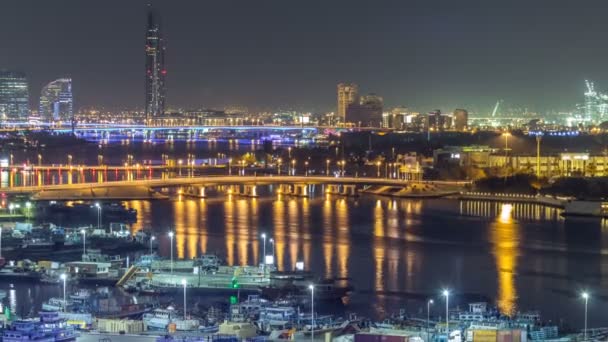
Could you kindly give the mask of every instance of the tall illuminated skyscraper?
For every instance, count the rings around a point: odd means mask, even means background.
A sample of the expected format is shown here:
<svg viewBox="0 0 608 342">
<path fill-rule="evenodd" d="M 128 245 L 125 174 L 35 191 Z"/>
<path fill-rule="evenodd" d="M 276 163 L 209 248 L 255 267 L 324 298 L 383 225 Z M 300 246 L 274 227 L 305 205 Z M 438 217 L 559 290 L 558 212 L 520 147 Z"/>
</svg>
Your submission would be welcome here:
<svg viewBox="0 0 608 342">
<path fill-rule="evenodd" d="M 146 58 L 145 67 L 146 71 L 145 86 L 145 114 L 147 120 L 163 115 L 165 107 L 165 79 L 166 73 L 164 55 L 165 57 L 165 44 L 161 29 L 160 15 L 153 9 L 149 6 L 147 17 L 147 26 L 145 44 L 145 54 Z"/>
<path fill-rule="evenodd" d="M 61 78 L 53 81 L 47 84 L 41 91 L 39 114 L 43 121 L 50 122 L 60 121 L 65 122 L 73 122 L 73 114 L 72 80 L 69 78 Z"/>
<path fill-rule="evenodd" d="M 347 113 L 349 112 L 349 108 L 352 107 L 357 106 L 359 101 L 358 88 L 357 84 L 340 83 L 337 87 L 337 97 L 338 107 L 337 114 L 340 119 L 344 123 L 347 119 Z"/>
<path fill-rule="evenodd" d="M 29 90 L 27 80 L 25 74 L 22 72 L 9 71 L 5 70 L 0 70 L 0 121 L 12 121 L 27 120 L 30 112 L 29 109 Z"/>
</svg>

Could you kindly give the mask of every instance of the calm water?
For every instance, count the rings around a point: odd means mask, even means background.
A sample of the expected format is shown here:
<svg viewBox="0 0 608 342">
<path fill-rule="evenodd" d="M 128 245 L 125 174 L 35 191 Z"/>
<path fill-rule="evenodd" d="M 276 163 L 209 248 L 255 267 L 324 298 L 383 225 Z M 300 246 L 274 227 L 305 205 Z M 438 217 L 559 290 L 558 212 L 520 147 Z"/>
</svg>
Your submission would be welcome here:
<svg viewBox="0 0 608 342">
<path fill-rule="evenodd" d="M 292 269 L 296 261 L 303 260 L 306 267 L 322 277 L 350 277 L 356 290 L 343 310 L 363 312 L 378 318 L 405 308 L 413 314 L 422 314 L 427 298 L 436 297 L 442 288 L 450 288 L 456 295 L 449 304 L 465 306 L 464 294 L 477 294 L 486 296 L 505 312 L 520 310 L 540 309 L 545 319 L 563 319 L 575 327 L 582 324 L 583 303 L 579 298 L 580 291 L 587 288 L 593 295 L 590 305 L 590 322 L 594 325 L 608 325 L 608 318 L 601 314 L 607 298 L 604 289 L 608 283 L 608 232 L 599 220 L 562 220 L 557 209 L 525 204 L 510 205 L 481 202 L 461 202 L 453 200 L 397 200 L 364 196 L 357 199 L 322 196 L 306 199 L 267 197 L 248 199 L 219 196 L 206 199 L 176 199 L 169 201 L 132 201 L 125 204 L 138 210 L 138 222 L 133 225 L 133 231 L 151 227 L 160 241 L 160 253 L 169 257 L 170 247 L 167 232 L 173 228 L 175 232 L 175 256 L 182 258 L 190 258 L 203 253 L 217 253 L 229 264 L 252 264 L 260 260 L 263 248 L 260 236 L 263 231 L 275 239 L 277 263 L 280 269 Z M 38 305 L 41 298 L 61 294 L 59 286 L 16 286 L 8 299 L 15 308 L 25 305 Z M 444 300 L 436 298 L 436 315 L 443 313 Z M 271 253 L 272 245 L 267 243 L 267 253 Z M 1 284 L 2 288 L 10 288 L 10 284 Z"/>
<path fill-rule="evenodd" d="M 539 309 L 545 319 L 564 320 L 574 327 L 582 327 L 584 303 L 579 297 L 581 290 L 588 290 L 593 294 L 589 304 L 590 326 L 608 326 L 608 318 L 602 311 L 608 297 L 608 235 L 607 225 L 598 220 L 563 220 L 556 209 L 526 204 L 509 205 L 483 202 L 461 202 L 454 200 L 397 200 L 363 195 L 359 199 L 318 196 L 311 198 L 280 198 L 270 194 L 256 199 L 231 198 L 218 194 L 208 199 L 174 199 L 170 201 L 132 201 L 125 204 L 138 210 L 138 221 L 132 227 L 134 231 L 152 228 L 160 242 L 160 253 L 168 257 L 170 253 L 168 230 L 175 230 L 175 256 L 189 258 L 204 253 L 216 253 L 229 264 L 254 264 L 261 260 L 263 232 L 276 240 L 276 258 L 279 269 L 291 269 L 299 259 L 318 276 L 351 278 L 355 290 L 343 310 L 361 312 L 378 318 L 405 308 L 412 314 L 425 315 L 426 299 L 434 297 L 436 303 L 431 313 L 442 315 L 446 304 L 438 295 L 443 288 L 450 288 L 456 295 L 450 298 L 450 307 L 466 305 L 465 294 L 485 296 L 504 312 Z M 89 146 L 72 151 L 74 162 L 95 163 L 98 153 L 119 163 L 130 153 L 142 156 L 136 159 L 160 159 L 159 153 L 171 153 L 171 157 L 186 158 L 191 149 L 197 152 L 197 158 L 212 157 L 226 149 L 179 146 L 136 146 Z M 11 290 L 5 302 L 19 312 L 27 311 L 30 306 L 37 308 L 48 296 L 61 296 L 61 286 L 28 286 L 0 282 L 0 288 Z M 56 159 L 48 162 L 64 162 L 65 150 L 48 152 Z M 36 155 L 15 155 L 16 160 L 35 160 Z M 272 245 L 267 242 L 267 253 L 271 253 Z M 245 145 L 245 150 L 257 148 Z"/>
</svg>

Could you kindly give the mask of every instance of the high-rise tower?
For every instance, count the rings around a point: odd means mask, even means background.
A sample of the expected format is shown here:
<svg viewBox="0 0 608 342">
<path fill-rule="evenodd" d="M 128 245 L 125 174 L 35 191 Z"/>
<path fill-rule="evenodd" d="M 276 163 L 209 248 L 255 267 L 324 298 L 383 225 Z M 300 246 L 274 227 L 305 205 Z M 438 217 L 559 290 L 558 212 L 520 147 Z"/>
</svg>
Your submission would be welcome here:
<svg viewBox="0 0 608 342">
<path fill-rule="evenodd" d="M 29 89 L 25 73 L 16 71 L 0 70 L 0 122 L 5 121 L 17 121 L 19 120 L 26 121 L 30 113 L 29 108 Z"/>
<path fill-rule="evenodd" d="M 145 67 L 146 71 L 145 86 L 145 94 L 146 98 L 145 109 L 146 120 L 163 115 L 165 106 L 165 79 L 166 73 L 164 57 L 165 53 L 165 43 L 162 35 L 160 17 L 158 13 L 149 6 L 147 17 L 147 26 L 145 44 L 145 52 L 146 60 Z"/>
<path fill-rule="evenodd" d="M 44 86 L 41 92 L 39 114 L 43 120 L 50 123 L 59 121 L 66 122 L 74 122 L 73 112 L 72 80 L 69 78 L 62 78 L 53 81 Z"/>
<path fill-rule="evenodd" d="M 351 108 L 358 105 L 359 99 L 358 90 L 358 86 L 355 84 L 340 83 L 337 87 L 337 94 L 338 110 L 337 114 L 341 121 L 345 123 L 347 119 L 347 114 Z"/>
</svg>

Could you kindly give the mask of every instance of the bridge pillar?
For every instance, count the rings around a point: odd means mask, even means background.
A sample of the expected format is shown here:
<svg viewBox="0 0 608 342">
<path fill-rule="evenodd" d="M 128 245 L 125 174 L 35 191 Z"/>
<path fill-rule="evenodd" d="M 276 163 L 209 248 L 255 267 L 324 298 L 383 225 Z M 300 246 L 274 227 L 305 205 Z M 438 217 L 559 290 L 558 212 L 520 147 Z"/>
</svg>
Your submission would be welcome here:
<svg viewBox="0 0 608 342">
<path fill-rule="evenodd" d="M 230 195 L 237 196 L 241 194 L 240 185 L 228 185 L 227 188 L 227 194 Z"/>
<path fill-rule="evenodd" d="M 277 191 L 278 194 L 281 195 L 289 195 L 292 193 L 291 186 L 290 184 L 279 184 Z"/>
<path fill-rule="evenodd" d="M 197 186 L 198 185 L 193 185 L 188 187 L 187 187 L 185 191 L 181 190 L 183 195 L 186 196 L 198 198 L 205 198 L 207 197 L 206 193 L 206 189 L 205 186 L 201 185 Z"/>
<path fill-rule="evenodd" d="M 298 196 L 304 197 L 308 197 L 309 193 L 308 192 L 308 185 L 306 184 L 294 184 L 294 188 L 293 195 Z"/>
<path fill-rule="evenodd" d="M 325 192 L 328 194 L 340 194 L 340 186 L 335 184 L 328 184 L 327 183 Z"/>
<path fill-rule="evenodd" d="M 256 185 L 244 185 L 244 188 L 243 193 L 241 193 L 242 196 L 251 197 L 258 197 Z"/>
<path fill-rule="evenodd" d="M 342 191 L 340 194 L 344 196 L 354 197 L 358 196 L 358 193 L 356 185 L 343 185 L 342 187 Z"/>
</svg>

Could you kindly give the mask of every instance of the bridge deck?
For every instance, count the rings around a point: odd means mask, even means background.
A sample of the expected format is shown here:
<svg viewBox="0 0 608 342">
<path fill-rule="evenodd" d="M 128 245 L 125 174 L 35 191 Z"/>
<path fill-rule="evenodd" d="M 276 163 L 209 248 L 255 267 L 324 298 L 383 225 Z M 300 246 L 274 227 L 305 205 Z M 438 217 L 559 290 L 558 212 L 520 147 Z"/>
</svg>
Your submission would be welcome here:
<svg viewBox="0 0 608 342">
<path fill-rule="evenodd" d="M 101 188 L 120 187 L 124 188 L 131 187 L 141 187 L 156 188 L 173 187 L 193 185 L 202 185 L 206 186 L 219 185 L 248 184 L 264 185 L 273 184 L 335 184 L 376 185 L 402 186 L 411 183 L 420 183 L 420 181 L 409 181 L 394 179 L 357 177 L 299 176 L 276 176 L 216 176 L 182 177 L 163 179 L 131 180 L 127 181 L 117 181 L 97 183 L 60 184 L 54 185 L 11 187 L 0 188 L 0 192 L 8 194 L 23 194 L 57 190 L 77 190 Z M 463 186 L 470 183 L 468 182 L 436 181 L 423 181 L 421 182 L 438 185 L 455 186 Z"/>
</svg>

